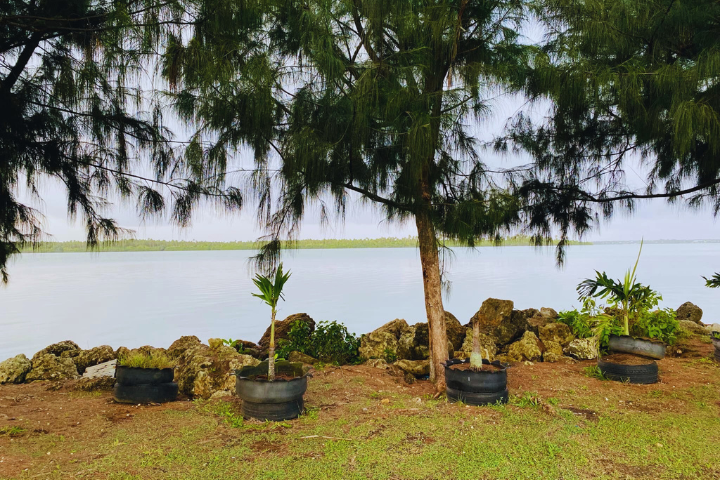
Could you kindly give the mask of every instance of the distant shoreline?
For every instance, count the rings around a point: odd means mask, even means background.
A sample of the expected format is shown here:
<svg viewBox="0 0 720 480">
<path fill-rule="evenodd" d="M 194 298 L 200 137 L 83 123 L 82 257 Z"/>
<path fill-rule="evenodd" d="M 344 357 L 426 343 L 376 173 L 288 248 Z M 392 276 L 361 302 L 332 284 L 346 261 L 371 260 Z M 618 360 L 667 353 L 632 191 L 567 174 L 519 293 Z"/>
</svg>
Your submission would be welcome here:
<svg viewBox="0 0 720 480">
<path fill-rule="evenodd" d="M 222 251 L 245 250 L 258 250 L 262 244 L 254 241 L 240 242 L 169 241 L 155 240 L 125 240 L 110 244 L 100 245 L 96 251 L 105 252 L 181 251 Z M 417 239 L 413 237 L 399 238 L 384 237 L 373 239 L 354 239 L 300 240 L 288 247 L 302 249 L 344 249 L 367 248 L 417 248 Z M 30 247 L 23 249 L 22 253 L 79 253 L 88 251 L 85 242 L 75 241 L 68 242 L 45 242 L 35 249 Z M 498 246 L 533 246 L 531 238 L 524 236 L 506 237 Z M 497 246 L 491 241 L 485 240 L 477 243 L 475 247 L 486 247 Z M 456 242 L 447 242 L 448 247 L 459 247 L 464 246 Z M 572 241 L 570 245 L 591 245 L 591 243 Z"/>
<path fill-rule="evenodd" d="M 165 251 L 219 251 L 258 250 L 262 244 L 254 241 L 236 242 L 174 241 L 168 241 L 146 239 L 142 240 L 126 240 L 100 246 L 96 251 L 103 252 L 142 252 Z M 300 240 L 287 248 L 308 249 L 356 249 L 379 248 L 417 248 L 417 241 L 415 237 L 397 238 L 385 237 L 372 239 L 336 239 L 316 240 L 312 239 Z M 85 242 L 77 241 L 67 242 L 45 242 L 36 249 L 28 247 L 23 249 L 22 253 L 83 253 L 88 252 Z M 492 241 L 486 240 L 477 243 L 476 247 L 487 247 L 498 246 L 509 247 L 534 245 L 528 236 L 515 236 L 504 239 L 499 245 L 495 245 Z M 720 240 L 705 239 L 701 240 L 646 240 L 644 244 L 720 244 Z M 605 241 L 587 242 L 571 241 L 570 246 L 611 245 L 640 244 L 639 240 L 632 241 Z M 447 247 L 461 247 L 465 246 L 455 242 L 448 242 Z M 557 241 L 553 241 L 549 246 L 555 245 Z"/>
</svg>

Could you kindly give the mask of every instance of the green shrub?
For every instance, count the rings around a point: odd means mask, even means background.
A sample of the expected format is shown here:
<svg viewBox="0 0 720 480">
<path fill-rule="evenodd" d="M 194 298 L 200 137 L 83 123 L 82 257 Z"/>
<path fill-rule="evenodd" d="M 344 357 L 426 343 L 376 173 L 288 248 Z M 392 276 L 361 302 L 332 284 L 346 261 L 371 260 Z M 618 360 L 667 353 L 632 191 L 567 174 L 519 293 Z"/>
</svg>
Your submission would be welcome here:
<svg viewBox="0 0 720 480">
<path fill-rule="evenodd" d="M 315 330 L 311 331 L 310 325 L 298 319 L 292 326 L 288 334 L 288 339 L 279 340 L 278 356 L 285 358 L 294 350 L 311 356 L 323 362 L 337 364 L 339 365 L 358 362 L 359 358 L 358 350 L 360 345 L 360 339 L 348 331 L 342 323 L 322 321 L 317 324 Z"/>
<path fill-rule="evenodd" d="M 157 368 L 159 369 L 170 368 L 174 366 L 173 362 L 164 353 L 157 351 L 153 351 L 148 354 L 137 352 L 132 352 L 118 359 L 118 365 L 126 367 L 137 368 Z"/>
<path fill-rule="evenodd" d="M 606 314 L 601 307 L 597 306 L 595 301 L 591 298 L 584 299 L 582 310 L 563 311 L 559 313 L 558 322 L 567 324 L 575 336 L 579 338 L 584 338 L 597 337 L 599 346 L 601 352 L 607 352 L 608 339 L 611 334 L 619 335 L 623 335 L 623 327 L 620 318 Z"/>
<path fill-rule="evenodd" d="M 679 332 L 679 323 L 676 318 L 676 313 L 672 309 L 668 308 L 663 310 L 649 311 L 640 312 L 635 322 L 632 327 L 631 332 L 634 336 L 646 337 L 660 340 L 670 345 L 674 344 L 677 339 L 677 335 Z"/>
<path fill-rule="evenodd" d="M 589 338 L 595 335 L 592 330 L 591 319 L 587 313 L 575 310 L 563 311 L 559 312 L 557 322 L 567 324 L 575 336 L 579 338 Z"/>
</svg>

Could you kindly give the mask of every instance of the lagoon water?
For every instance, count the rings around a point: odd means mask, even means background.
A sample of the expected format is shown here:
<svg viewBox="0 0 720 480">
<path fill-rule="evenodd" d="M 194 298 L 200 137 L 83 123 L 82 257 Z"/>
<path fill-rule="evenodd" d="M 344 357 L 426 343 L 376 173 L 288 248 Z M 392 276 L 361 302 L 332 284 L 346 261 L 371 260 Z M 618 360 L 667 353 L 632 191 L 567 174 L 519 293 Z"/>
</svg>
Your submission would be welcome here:
<svg viewBox="0 0 720 480">
<path fill-rule="evenodd" d="M 22 352 L 29 356 L 51 343 L 70 338 L 85 349 L 100 345 L 136 347 L 147 344 L 166 347 L 181 335 L 196 335 L 202 340 L 217 337 L 258 341 L 269 322 L 269 308 L 250 294 L 253 289 L 248 261 L 252 251 L 196 251 L 184 252 L 91 253 L 26 254 L 17 258 L 10 268 L 11 282 L 0 290 L 0 361 Z M 287 253 L 283 263 L 293 272 L 286 289 L 286 301 L 281 303 L 277 318 L 304 311 L 316 320 L 339 320 L 357 334 L 368 332 L 397 317 L 412 323 L 426 321 L 418 250 L 409 248 L 375 249 L 298 250 Z M 446 267 L 451 285 L 444 307 L 465 324 L 488 296 L 514 300 L 517 309 L 550 307 L 561 310 L 578 306 L 575 286 L 598 269 L 618 279 L 634 262 L 639 245 L 611 245 L 571 246 L 564 267 L 556 268 L 554 248 L 512 247 L 468 249 L 458 247 Z M 674 308 L 688 300 L 704 309 L 704 323 L 720 322 L 720 291 L 705 288 L 701 275 L 709 276 L 720 269 L 720 243 L 697 243 L 689 244 L 646 244 L 638 270 L 638 280 L 658 290 L 665 298 L 661 305 Z"/>
</svg>

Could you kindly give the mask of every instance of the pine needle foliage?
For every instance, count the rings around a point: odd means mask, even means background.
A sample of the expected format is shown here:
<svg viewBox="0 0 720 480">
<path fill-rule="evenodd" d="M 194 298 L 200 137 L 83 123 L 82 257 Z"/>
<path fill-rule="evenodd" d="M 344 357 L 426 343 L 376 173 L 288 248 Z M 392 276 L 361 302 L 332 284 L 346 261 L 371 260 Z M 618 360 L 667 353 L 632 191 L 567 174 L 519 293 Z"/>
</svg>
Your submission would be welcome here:
<svg viewBox="0 0 720 480">
<path fill-rule="evenodd" d="M 518 219 L 518 202 L 495 183 L 480 159 L 471 128 L 489 112 L 486 97 L 521 84 L 533 48 L 523 45 L 517 32 L 526 12 L 521 0 L 480 1 L 386 2 L 378 0 L 302 1 L 259 0 L 239 3 L 226 35 L 215 38 L 197 36 L 177 47 L 176 65 L 167 70 L 182 72 L 184 80 L 176 98 L 179 113 L 199 126 L 197 138 L 214 139 L 212 150 L 231 150 L 247 144 L 253 148 L 258 170 L 253 180 L 260 206 L 260 219 L 269 229 L 268 240 L 259 259 L 266 272 L 273 268 L 283 241 L 295 239 L 309 203 L 319 204 L 322 216 L 344 215 L 350 191 L 381 207 L 390 220 L 406 220 L 422 210 L 427 211 L 440 238 L 458 240 L 471 246 L 483 236 L 492 238 Z M 271 157 L 280 161 L 280 172 L 268 168 Z M 271 187 L 276 186 L 281 200 L 274 205 Z M 243 35 L 232 35 L 231 25 L 243 31 Z M 328 194 L 334 199 L 334 206 L 324 204 Z M 203 55 L 192 53 L 201 43 Z"/>
<path fill-rule="evenodd" d="M 516 183 L 520 196 L 526 204 L 530 227 L 543 232 L 557 224 L 565 236 L 570 228 L 582 233 L 591 227 L 597 216 L 613 216 L 616 206 L 632 210 L 637 199 L 666 198 L 672 201 L 686 200 L 689 206 L 711 205 L 716 215 L 720 209 L 720 24 L 720 4 L 715 0 L 587 0 L 538 0 L 533 3 L 534 11 L 549 33 L 542 51 L 535 57 L 533 73 L 527 77 L 527 91 L 535 100 L 551 100 L 550 116 L 534 124 L 528 116 L 521 115 L 513 121 L 512 134 L 496 143 L 498 150 L 514 147 L 531 153 L 537 162 L 536 169 Z M 639 157 L 647 174 L 645 189 L 629 187 L 625 170 Z"/>
<path fill-rule="evenodd" d="M 39 185 L 58 182 L 67 192 L 67 211 L 70 218 L 80 217 L 86 226 L 88 247 L 95 247 L 99 242 L 116 240 L 130 234 L 105 214 L 111 199 L 117 198 L 136 203 L 141 216 L 169 214 L 178 225 L 187 225 L 193 210 L 203 199 L 211 199 L 232 210 L 241 207 L 242 197 L 237 189 L 225 187 L 221 178 L 209 178 L 193 162 L 192 148 L 185 154 L 164 125 L 161 102 L 152 79 L 153 70 L 158 66 L 158 56 L 190 25 L 198 26 L 210 23 L 206 2 L 190 0 L 8 0 L 0 3 L 0 181 L 0 271 L 3 283 L 8 281 L 7 260 L 27 245 L 35 245 L 44 235 L 42 214 L 19 198 L 40 198 Z"/>
</svg>

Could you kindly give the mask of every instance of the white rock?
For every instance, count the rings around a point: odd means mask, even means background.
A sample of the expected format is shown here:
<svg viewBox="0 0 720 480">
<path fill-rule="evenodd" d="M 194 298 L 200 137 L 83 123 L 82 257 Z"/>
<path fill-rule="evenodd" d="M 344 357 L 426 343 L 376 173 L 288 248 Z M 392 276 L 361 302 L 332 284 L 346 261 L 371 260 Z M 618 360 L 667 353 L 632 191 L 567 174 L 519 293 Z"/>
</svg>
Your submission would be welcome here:
<svg viewBox="0 0 720 480">
<path fill-rule="evenodd" d="M 112 377 L 115 375 L 115 369 L 117 364 L 117 360 L 112 360 L 93 366 L 87 368 L 83 374 L 83 378 L 87 378 Z"/>
</svg>

